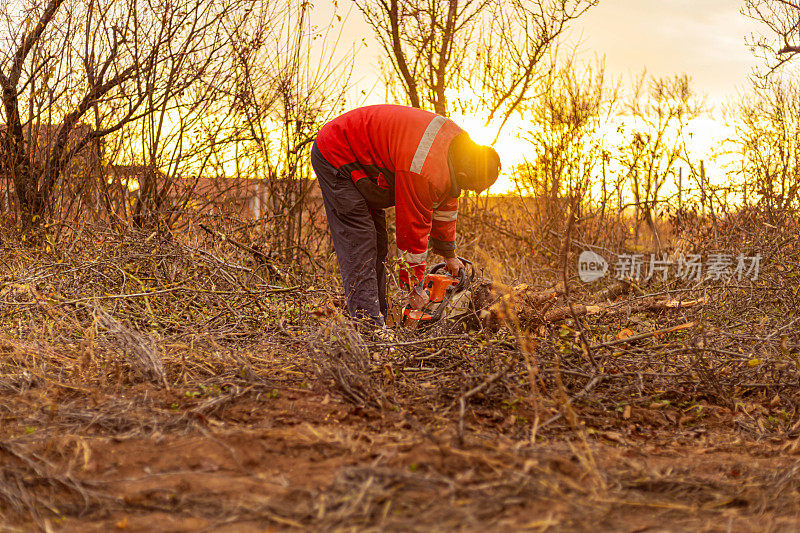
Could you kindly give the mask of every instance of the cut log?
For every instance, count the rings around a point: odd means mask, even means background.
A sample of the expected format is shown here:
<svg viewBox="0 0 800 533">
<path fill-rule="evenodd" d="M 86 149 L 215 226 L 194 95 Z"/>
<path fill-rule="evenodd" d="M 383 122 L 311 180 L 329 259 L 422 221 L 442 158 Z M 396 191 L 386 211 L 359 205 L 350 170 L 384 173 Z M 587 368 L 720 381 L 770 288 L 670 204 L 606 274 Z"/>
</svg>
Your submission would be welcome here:
<svg viewBox="0 0 800 533">
<path fill-rule="evenodd" d="M 599 315 L 613 316 L 621 314 L 691 308 L 705 303 L 705 299 L 685 300 L 651 297 L 611 303 L 603 302 L 592 304 L 573 302 L 572 309 L 563 301 L 563 291 L 560 287 L 544 290 L 537 290 L 525 284 L 513 287 L 491 282 L 481 282 L 474 293 L 474 303 L 485 326 L 493 329 L 505 324 L 516 324 L 528 327 L 559 322 L 576 316 Z"/>
</svg>

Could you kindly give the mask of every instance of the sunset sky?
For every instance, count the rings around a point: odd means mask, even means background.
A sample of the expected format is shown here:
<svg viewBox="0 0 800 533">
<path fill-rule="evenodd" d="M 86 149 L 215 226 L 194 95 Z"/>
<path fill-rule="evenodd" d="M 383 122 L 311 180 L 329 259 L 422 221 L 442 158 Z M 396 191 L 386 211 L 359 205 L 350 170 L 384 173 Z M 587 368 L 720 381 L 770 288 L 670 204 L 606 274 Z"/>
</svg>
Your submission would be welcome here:
<svg viewBox="0 0 800 533">
<path fill-rule="evenodd" d="M 658 76 L 666 76 L 685 73 L 691 77 L 698 91 L 707 95 L 710 104 L 718 104 L 747 85 L 749 72 L 757 63 L 745 44 L 745 36 L 759 29 L 759 25 L 739 13 L 740 2 L 736 0 L 600 0 L 599 4 L 573 24 L 569 37 L 570 43 L 578 44 L 579 56 L 587 61 L 605 57 L 608 73 L 622 78 L 623 82 L 633 80 L 646 66 L 648 73 Z M 367 36 L 367 46 L 358 52 L 355 75 L 360 87 L 372 87 L 380 53 L 379 45 L 371 39 L 371 30 L 363 21 L 357 9 L 353 9 L 346 18 L 343 40 Z M 372 93 L 369 102 L 381 100 L 384 94 Z"/>
<path fill-rule="evenodd" d="M 727 134 L 719 118 L 721 106 L 731 102 L 749 87 L 749 75 L 759 64 L 746 45 L 745 38 L 760 29 L 758 24 L 739 13 L 741 1 L 733 0 L 600 0 L 599 6 L 593 8 L 573 25 L 569 33 L 567 48 L 576 44 L 579 59 L 590 63 L 596 58 L 605 59 L 608 76 L 622 82 L 623 87 L 629 87 L 645 67 L 652 76 L 671 76 L 685 73 L 690 76 L 694 90 L 706 98 L 709 115 L 694 125 L 697 158 L 706 158 L 705 152 L 718 145 Z M 353 80 L 356 84 L 355 105 L 382 103 L 386 96 L 376 80 L 380 47 L 372 38 L 372 33 L 355 7 L 347 14 L 349 7 L 343 7 L 344 23 L 343 40 L 367 37 L 366 44 L 357 53 Z M 497 148 L 511 159 L 525 149 L 514 137 L 513 126 L 498 141 Z M 453 116 L 455 120 L 482 141 L 489 132 L 481 132 L 478 118 Z M 508 176 L 502 176 L 493 192 L 509 188 Z M 362 89 L 367 92 L 366 98 L 358 94 Z"/>
<path fill-rule="evenodd" d="M 572 34 L 572 39 L 580 42 L 583 55 L 590 60 L 595 54 L 605 57 L 609 71 L 628 79 L 646 67 L 649 73 L 658 76 L 686 73 L 692 78 L 698 91 L 707 95 L 710 104 L 717 104 L 730 97 L 735 96 L 738 90 L 747 86 L 749 73 L 757 63 L 745 43 L 745 37 L 760 30 L 759 25 L 739 13 L 741 2 L 736 0 L 601 0 L 599 5 L 591 10 L 576 24 Z"/>
</svg>

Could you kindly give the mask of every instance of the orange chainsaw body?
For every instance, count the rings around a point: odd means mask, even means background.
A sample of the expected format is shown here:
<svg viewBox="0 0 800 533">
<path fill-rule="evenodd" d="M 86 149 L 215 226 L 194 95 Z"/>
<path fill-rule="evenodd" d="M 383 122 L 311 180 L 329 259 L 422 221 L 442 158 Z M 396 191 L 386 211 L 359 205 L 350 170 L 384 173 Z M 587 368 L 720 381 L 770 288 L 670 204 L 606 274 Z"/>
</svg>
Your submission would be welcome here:
<svg viewBox="0 0 800 533">
<path fill-rule="evenodd" d="M 432 311 L 429 307 L 430 304 L 437 304 L 442 302 L 449 287 L 457 284 L 459 280 L 444 274 L 426 274 L 422 286 L 429 294 L 429 301 L 423 309 L 417 310 L 406 308 L 404 311 L 404 319 L 407 324 L 414 322 L 431 320 L 433 316 Z"/>
<path fill-rule="evenodd" d="M 429 291 L 429 303 L 438 303 L 442 301 L 446 293 L 447 288 L 458 283 L 458 280 L 449 275 L 435 274 L 427 274 L 424 279 L 423 286 L 424 289 Z"/>
</svg>

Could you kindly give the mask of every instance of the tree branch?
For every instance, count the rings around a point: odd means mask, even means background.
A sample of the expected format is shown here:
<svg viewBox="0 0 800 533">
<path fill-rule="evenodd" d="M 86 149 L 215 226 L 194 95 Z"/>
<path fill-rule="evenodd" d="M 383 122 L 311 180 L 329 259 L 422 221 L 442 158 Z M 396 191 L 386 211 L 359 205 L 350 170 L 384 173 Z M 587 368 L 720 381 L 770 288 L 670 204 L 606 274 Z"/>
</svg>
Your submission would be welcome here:
<svg viewBox="0 0 800 533">
<path fill-rule="evenodd" d="M 38 22 L 36 23 L 33 31 L 23 38 L 23 42 L 16 52 L 13 65 L 8 77 L 8 84 L 15 88 L 22 73 L 22 67 L 28 54 L 47 26 L 64 0 L 51 0 Z"/>
</svg>

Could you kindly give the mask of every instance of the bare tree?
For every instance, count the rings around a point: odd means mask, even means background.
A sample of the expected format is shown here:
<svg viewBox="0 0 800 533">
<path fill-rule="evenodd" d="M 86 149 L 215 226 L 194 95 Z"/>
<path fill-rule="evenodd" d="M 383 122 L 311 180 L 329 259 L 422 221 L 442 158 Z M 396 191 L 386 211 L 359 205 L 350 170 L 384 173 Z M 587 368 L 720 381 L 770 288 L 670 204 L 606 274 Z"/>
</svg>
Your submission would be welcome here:
<svg viewBox="0 0 800 533">
<path fill-rule="evenodd" d="M 744 165 L 745 185 L 760 206 L 775 220 L 785 210 L 800 207 L 800 96 L 800 86 L 794 81 L 771 77 L 764 86 L 742 101 L 738 108 L 735 137 L 741 151 Z"/>
<path fill-rule="evenodd" d="M 744 4 L 741 10 L 742 14 L 764 24 L 768 32 L 766 35 L 753 35 L 747 41 L 756 57 L 763 59 L 768 69 L 765 74 L 769 74 L 793 59 L 800 51 L 800 2 L 793 0 L 744 0 Z"/>
<path fill-rule="evenodd" d="M 529 227 L 532 236 L 553 249 L 558 248 L 558 233 L 566 227 L 569 207 L 580 211 L 579 217 L 592 208 L 593 183 L 599 174 L 605 181 L 601 166 L 605 164 L 607 152 L 603 143 L 603 129 L 617 109 L 618 87 L 607 82 L 603 64 L 582 67 L 569 60 L 564 66 L 552 71 L 540 89 L 538 97 L 521 108 L 530 121 L 524 137 L 529 144 L 525 161 L 513 171 L 521 202 L 530 221 Z M 604 212 L 610 193 L 604 180 L 597 206 Z"/>
<path fill-rule="evenodd" d="M 146 104 L 147 113 L 134 124 L 135 131 L 127 132 L 133 160 L 140 161 L 144 171 L 140 176 L 139 189 L 132 210 L 133 221 L 138 225 L 160 222 L 170 225 L 175 222 L 191 197 L 200 177 L 204 175 L 214 156 L 235 144 L 237 139 L 230 131 L 234 113 L 230 101 L 231 86 L 235 75 L 227 55 L 234 46 L 232 33 L 245 21 L 263 7 L 263 2 L 247 2 L 245 11 L 227 13 L 226 20 L 212 37 L 214 48 L 199 51 L 196 57 L 198 63 L 193 66 L 196 76 L 189 80 L 182 79 L 185 63 L 171 58 L 184 58 L 184 52 L 174 51 L 163 71 L 147 73 L 148 79 L 158 77 L 164 80 L 159 90 L 149 92 Z M 176 187 L 176 181 L 180 181 L 180 187 Z"/>
<path fill-rule="evenodd" d="M 553 209 L 557 209 L 559 199 L 568 196 L 575 197 L 580 203 L 591 187 L 591 179 L 597 174 L 596 168 L 602 162 L 601 129 L 615 110 L 618 97 L 617 87 L 608 85 L 605 78 L 605 70 L 602 64 L 587 68 L 581 73 L 571 61 L 564 66 L 551 72 L 539 97 L 523 108 L 526 117 L 530 117 L 530 129 L 524 134 L 530 145 L 533 157 L 521 166 L 519 184 L 526 193 L 540 198 Z"/>
<path fill-rule="evenodd" d="M 657 248 L 662 248 L 656 221 L 659 204 L 662 200 L 662 189 L 675 172 L 684 152 L 684 129 L 688 122 L 699 115 L 703 106 L 692 91 L 689 79 L 686 75 L 669 78 L 652 79 L 646 84 L 644 73 L 637 82 L 628 106 L 627 114 L 631 124 L 629 136 L 619 148 L 619 159 L 625 170 L 637 215 L 636 236 L 638 240 L 640 223 L 645 222 L 653 234 Z"/>
<path fill-rule="evenodd" d="M 232 78 L 231 104 L 234 133 L 236 139 L 235 176 L 262 179 L 258 216 L 263 220 L 273 242 L 288 261 L 301 257 L 297 252 L 305 249 L 304 240 L 315 229 L 308 224 L 307 200 L 311 184 L 307 162 L 309 150 L 320 126 L 344 107 L 352 68 L 353 51 L 340 48 L 341 18 L 336 12 L 328 21 L 315 20 L 311 4 L 305 1 L 292 3 L 278 17 L 267 10 L 238 28 L 232 39 Z"/>
<path fill-rule="evenodd" d="M 541 63 L 570 22 L 597 4 L 597 0 L 465 0 L 355 0 L 374 32 L 391 65 L 391 72 L 401 81 L 406 101 L 414 107 L 427 108 L 445 116 L 449 113 L 448 92 L 469 87 L 477 96 L 478 101 L 470 104 L 481 108 L 493 116 L 508 117 L 529 97 L 540 73 Z"/>
<path fill-rule="evenodd" d="M 3 104 L 2 167 L 7 178 L 12 181 L 23 225 L 28 227 L 52 212 L 53 192 L 76 155 L 104 137 L 120 130 L 127 124 L 160 109 L 203 77 L 223 46 L 223 22 L 240 0 L 209 1 L 205 0 L 178 0 L 167 3 L 155 0 L 24 0 L 20 2 L 9 0 L 5 3 L 5 27 L 2 34 L 3 46 L 0 52 L 0 83 Z M 42 143 L 35 128 L 36 124 L 44 124 L 53 137 Z"/>
</svg>

